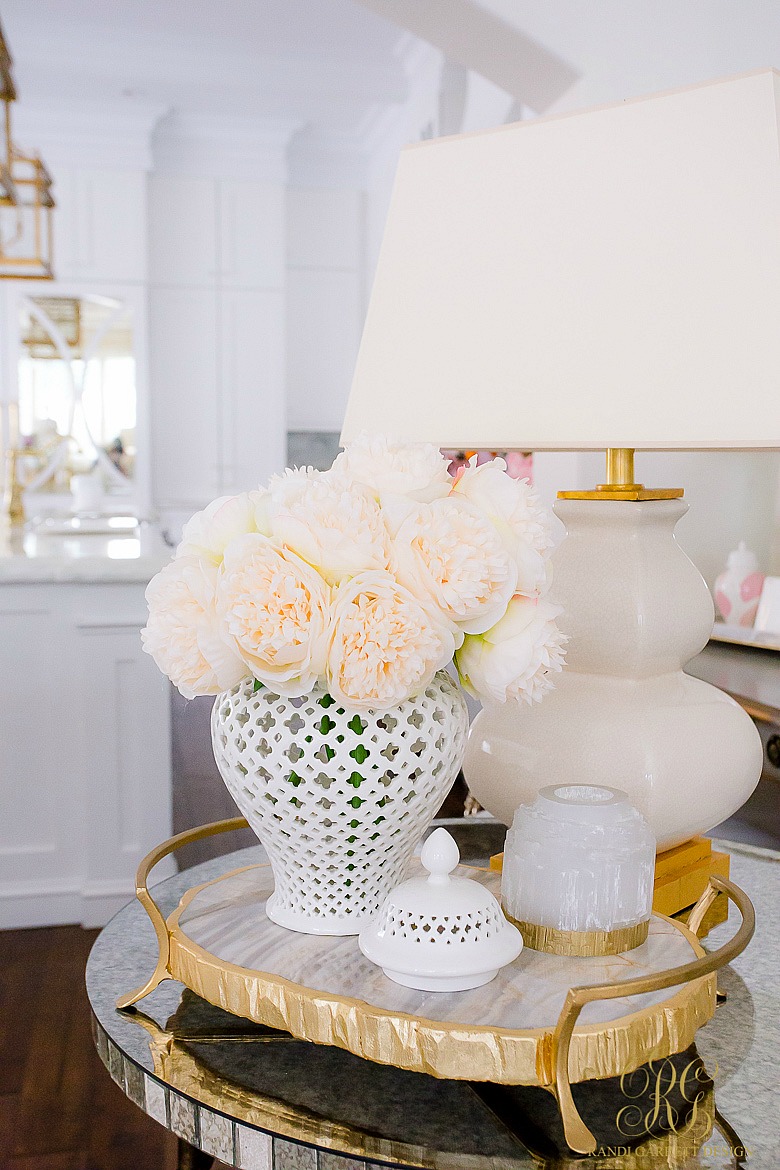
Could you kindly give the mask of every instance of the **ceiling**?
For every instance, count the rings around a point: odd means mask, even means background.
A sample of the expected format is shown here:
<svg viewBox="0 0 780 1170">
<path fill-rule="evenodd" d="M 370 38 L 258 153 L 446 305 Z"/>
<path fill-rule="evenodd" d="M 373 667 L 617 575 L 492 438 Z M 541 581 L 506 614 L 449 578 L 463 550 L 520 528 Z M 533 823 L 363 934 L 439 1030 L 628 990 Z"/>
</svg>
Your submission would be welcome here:
<svg viewBox="0 0 780 1170">
<path fill-rule="evenodd" d="M 468 129 L 518 116 L 585 107 L 771 64 L 780 65 L 780 3 L 769 0 L 601 0 L 595 5 L 576 0 L 343 0 L 0 0 L 0 14 L 15 61 L 21 109 L 62 112 L 77 104 L 121 113 L 150 110 L 154 120 L 167 113 L 226 121 L 280 120 L 302 133 L 362 138 L 388 112 L 410 100 L 415 67 L 434 47 L 452 68 L 469 71 L 474 95 L 483 83 L 493 86 L 492 104 L 471 123 L 462 117 L 464 78 L 450 73 L 450 105 L 458 108 L 442 125 Z"/>
<path fill-rule="evenodd" d="M 579 79 L 550 107 L 558 111 L 578 109 L 726 76 L 772 65 L 780 68 L 780 4 L 775 0 L 600 0 L 596 3 L 570 0 L 478 0 L 497 17 L 509 21 L 568 61 L 578 71 Z"/>
<path fill-rule="evenodd" d="M 405 101 L 408 87 L 403 55 L 411 46 L 409 34 L 350 0 L 0 0 L 0 15 L 14 60 L 21 105 L 43 108 L 53 103 L 155 106 L 181 113 L 286 119 L 346 132 L 356 127 L 374 106 Z"/>
</svg>

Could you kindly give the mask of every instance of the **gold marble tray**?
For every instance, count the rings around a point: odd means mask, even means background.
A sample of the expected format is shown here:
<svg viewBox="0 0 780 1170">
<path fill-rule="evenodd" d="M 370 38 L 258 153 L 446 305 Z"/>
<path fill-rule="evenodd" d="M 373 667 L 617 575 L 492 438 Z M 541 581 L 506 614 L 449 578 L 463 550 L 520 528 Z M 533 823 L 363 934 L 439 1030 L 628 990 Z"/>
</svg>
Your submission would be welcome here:
<svg viewBox="0 0 780 1170">
<path fill-rule="evenodd" d="M 148 876 L 156 862 L 191 840 L 247 826 L 242 817 L 179 834 L 152 851 L 138 867 L 137 894 L 155 926 L 159 947 L 158 965 L 146 984 L 118 1000 L 117 1007 L 127 1010 L 167 978 L 176 979 L 216 1006 L 311 1042 L 334 1045 L 367 1059 L 443 1078 L 539 1085 L 552 1091 L 558 1100 L 569 1146 L 585 1154 L 595 1149 L 595 1140 L 579 1117 L 571 1095 L 571 1082 L 617 1076 L 686 1048 L 715 1011 L 715 971 L 743 950 L 754 932 L 754 914 L 748 896 L 727 880 L 715 876 L 685 925 L 653 914 L 647 942 L 623 955 L 576 959 L 533 952 L 528 948 L 490 984 L 470 991 L 450 994 L 415 991 L 392 982 L 360 954 L 355 937 L 302 935 L 279 927 L 266 918 L 264 905 L 274 886 L 269 865 L 255 865 L 236 870 L 189 890 L 166 921 L 148 891 Z M 717 891 L 726 893 L 742 912 L 742 925 L 728 945 L 706 955 L 695 934 Z M 501 876 L 488 870 L 468 870 L 469 875 L 498 893 Z"/>
</svg>

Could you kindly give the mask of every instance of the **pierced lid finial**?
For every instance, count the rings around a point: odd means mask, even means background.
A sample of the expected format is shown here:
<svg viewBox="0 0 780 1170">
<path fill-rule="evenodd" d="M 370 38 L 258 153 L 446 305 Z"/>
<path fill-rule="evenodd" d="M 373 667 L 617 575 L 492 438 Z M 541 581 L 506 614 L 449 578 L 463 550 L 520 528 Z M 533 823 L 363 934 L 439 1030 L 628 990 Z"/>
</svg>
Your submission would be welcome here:
<svg viewBox="0 0 780 1170">
<path fill-rule="evenodd" d="M 433 884 L 445 884 L 449 882 L 449 874 L 458 866 L 460 859 L 460 855 L 458 847 L 452 835 L 442 827 L 438 827 L 426 840 L 421 851 L 421 863 L 429 873 L 428 881 Z"/>
</svg>

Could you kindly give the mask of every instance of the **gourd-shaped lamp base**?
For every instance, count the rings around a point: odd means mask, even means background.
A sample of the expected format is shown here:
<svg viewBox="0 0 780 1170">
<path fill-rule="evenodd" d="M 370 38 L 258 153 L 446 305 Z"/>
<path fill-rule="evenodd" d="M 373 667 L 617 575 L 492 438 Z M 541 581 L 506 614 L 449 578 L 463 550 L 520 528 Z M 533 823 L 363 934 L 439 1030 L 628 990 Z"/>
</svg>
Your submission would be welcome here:
<svg viewBox="0 0 780 1170">
<path fill-rule="evenodd" d="M 570 636 L 566 667 L 540 705 L 487 706 L 473 721 L 463 769 L 474 797 L 498 819 L 509 826 L 518 805 L 530 802 L 545 784 L 609 785 L 623 790 L 648 821 L 662 851 L 705 831 L 729 817 L 745 802 L 757 784 L 762 768 L 762 744 L 752 720 L 734 700 L 713 686 L 683 673 L 683 666 L 708 643 L 715 615 L 705 580 L 674 539 L 674 528 L 688 506 L 680 499 L 634 500 L 560 500 L 554 508 L 569 532 L 554 557 L 554 596 L 566 609 L 559 623 Z"/>
</svg>

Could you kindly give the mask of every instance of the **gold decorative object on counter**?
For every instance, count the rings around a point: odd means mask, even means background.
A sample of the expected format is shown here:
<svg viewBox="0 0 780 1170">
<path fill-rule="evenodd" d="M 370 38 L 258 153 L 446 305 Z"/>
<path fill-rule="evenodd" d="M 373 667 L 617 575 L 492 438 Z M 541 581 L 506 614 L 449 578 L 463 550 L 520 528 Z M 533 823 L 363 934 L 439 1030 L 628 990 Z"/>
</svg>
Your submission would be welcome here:
<svg viewBox="0 0 780 1170">
<path fill-rule="evenodd" d="M 0 450 L 5 449 L 4 485 L 3 506 L 8 522 L 11 526 L 19 526 L 24 523 L 25 517 L 23 498 L 23 487 L 19 473 L 18 463 L 22 455 L 19 443 L 19 434 L 18 405 L 10 402 L 6 408 L 1 437 Z M 0 29 L 0 59 L 2 54 L 2 34 Z M 0 76 L 2 76 L 2 69 L 0 60 Z"/>
<path fill-rule="evenodd" d="M 18 526 L 24 523 L 25 515 L 22 492 L 23 490 L 18 471 L 18 462 L 24 452 L 18 448 L 12 448 L 7 451 L 6 485 L 5 500 L 7 517 L 11 525 Z"/>
<path fill-rule="evenodd" d="M 616 1076 L 685 1049 L 715 1012 L 715 971 L 744 950 L 754 931 L 754 911 L 747 896 L 730 882 L 715 876 L 691 916 L 689 927 L 654 914 L 647 943 L 621 958 L 571 959 L 526 950 L 485 989 L 436 996 L 437 1018 L 430 1018 L 431 996 L 392 984 L 360 954 L 352 938 L 310 937 L 275 926 L 264 917 L 264 902 L 272 888 L 271 867 L 253 864 L 189 890 L 167 921 L 148 890 L 148 877 L 156 863 L 186 843 L 247 825 L 241 817 L 178 834 L 152 851 L 139 866 L 136 892 L 157 931 L 159 963 L 145 985 L 119 999 L 117 1007 L 127 1010 L 167 978 L 177 979 L 214 1005 L 267 1026 L 284 1029 L 299 1038 L 340 1047 L 368 1059 L 444 1078 L 539 1085 L 553 1092 L 559 1102 L 567 1143 L 582 1154 L 595 1150 L 595 1140 L 579 1116 L 571 1094 L 571 1082 Z M 742 924 L 730 942 L 708 955 L 695 937 L 704 914 L 719 891 L 729 895 L 742 913 Z M 474 870 L 470 875 L 489 887 L 498 885 L 498 877 L 487 870 Z M 308 987 L 302 973 L 316 971 L 319 988 Z M 642 996 L 635 1010 L 626 1000 Z M 577 1026 L 584 1008 L 589 1019 Z M 428 1015 L 418 1014 L 423 1001 Z"/>
</svg>

